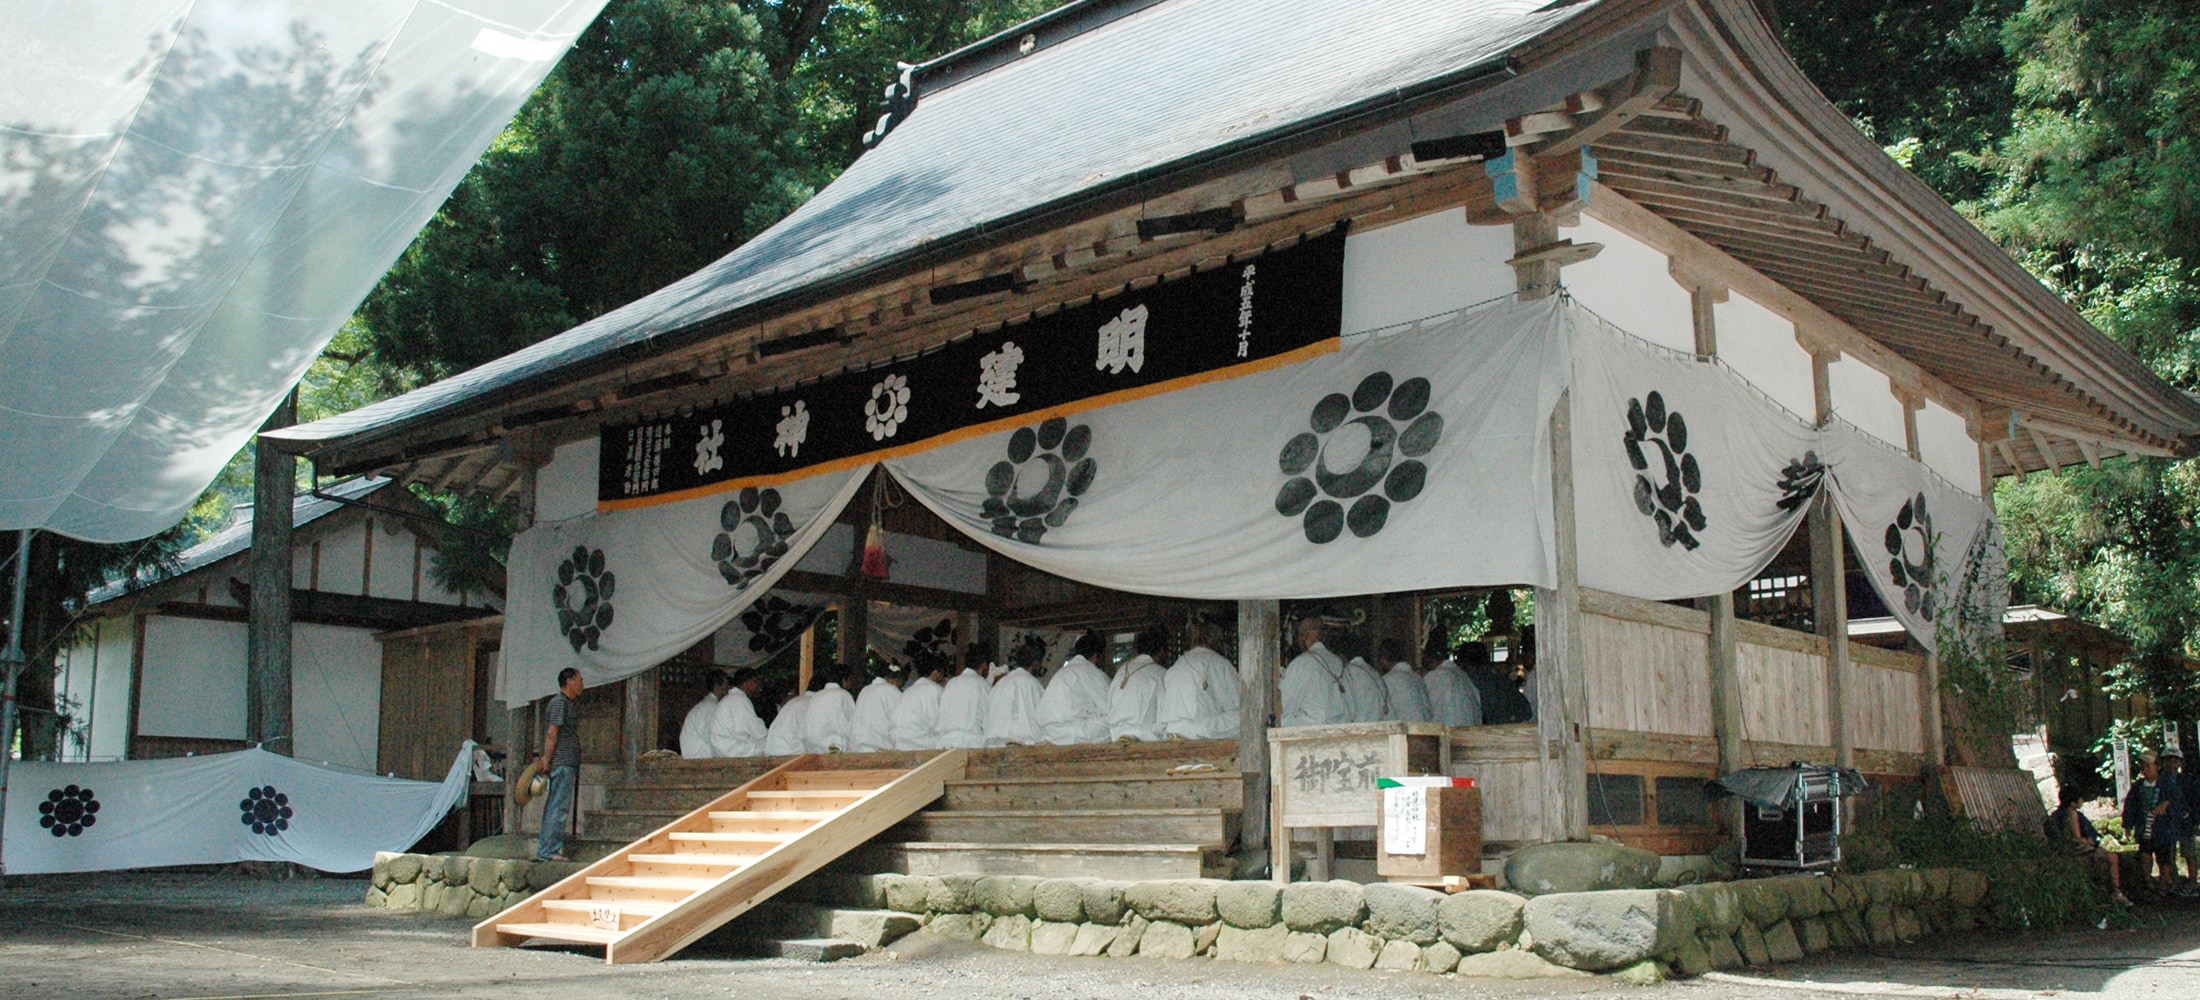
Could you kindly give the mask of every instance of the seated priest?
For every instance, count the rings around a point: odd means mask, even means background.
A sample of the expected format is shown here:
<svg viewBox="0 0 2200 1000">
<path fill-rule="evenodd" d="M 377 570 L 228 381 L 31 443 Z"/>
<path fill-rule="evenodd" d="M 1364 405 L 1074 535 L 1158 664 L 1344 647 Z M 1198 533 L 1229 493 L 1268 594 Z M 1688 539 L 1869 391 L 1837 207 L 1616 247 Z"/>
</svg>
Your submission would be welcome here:
<svg viewBox="0 0 2200 1000">
<path fill-rule="evenodd" d="M 1426 684 L 1421 676 L 1411 663 L 1407 644 L 1395 638 L 1385 638 L 1381 644 L 1383 658 L 1393 663 L 1383 677 L 1389 695 L 1393 716 L 1396 721 L 1429 722 L 1435 719 Z"/>
<path fill-rule="evenodd" d="M 1109 739 L 1113 741 L 1154 741 L 1160 739 L 1159 719 L 1162 690 L 1166 672 L 1157 661 L 1165 652 L 1169 641 L 1166 631 L 1158 626 L 1148 626 L 1134 636 L 1134 657 L 1120 667 L 1111 686 L 1108 717 Z"/>
<path fill-rule="evenodd" d="M 710 744 L 710 728 L 718 703 L 732 687 L 731 679 L 723 669 L 713 668 L 706 676 L 706 694 L 686 713 L 681 730 L 679 747 L 681 756 L 688 759 L 700 759 L 712 756 Z"/>
<path fill-rule="evenodd" d="M 944 685 L 937 722 L 940 747 L 974 749 L 985 746 L 986 732 L 986 714 L 991 691 L 989 683 L 976 667 L 987 666 L 981 661 L 969 660 L 963 670 Z"/>
<path fill-rule="evenodd" d="M 761 676 L 756 670 L 745 668 L 734 673 L 730 689 L 717 705 L 711 721 L 709 738 L 711 755 L 717 757 L 750 757 L 766 753 L 767 729 L 754 707 L 753 699 L 761 693 Z"/>
<path fill-rule="evenodd" d="M 1107 659 L 1108 640 L 1097 632 L 1087 632 L 1075 642 L 1072 655 L 1050 678 L 1038 710 L 1041 737 L 1046 743 L 1062 745 L 1105 742 L 1108 732 L 1109 676 L 1096 664 Z"/>
<path fill-rule="evenodd" d="M 1036 711 L 1045 690 L 1030 670 L 1044 658 L 1044 642 L 1034 635 L 1017 644 L 1009 659 L 1011 663 L 1007 668 L 997 671 L 989 698 L 985 722 L 988 746 L 1030 746 L 1040 742 Z"/>
<path fill-rule="evenodd" d="M 1301 651 L 1287 666 L 1281 680 L 1281 708 L 1279 727 L 1336 724 L 1350 721 L 1344 676 L 1344 662 L 1323 643 L 1327 625 L 1317 617 L 1310 615 L 1298 620 L 1294 633 Z"/>
<path fill-rule="evenodd" d="M 836 753 L 846 751 L 849 745 L 855 707 L 853 697 L 840 683 L 849 670 L 838 664 L 819 665 L 813 683 L 813 697 L 805 712 L 803 736 L 805 753 Z"/>
<path fill-rule="evenodd" d="M 768 729 L 764 752 L 768 755 L 778 756 L 804 753 L 804 717 L 813 693 L 794 687 L 787 692 Z"/>
<path fill-rule="evenodd" d="M 1388 721 L 1393 718 L 1387 687 L 1382 677 L 1367 660 L 1366 639 L 1357 635 L 1348 635 L 1341 640 L 1339 655 L 1346 657 L 1344 678 L 1348 714 L 1351 722 L 1369 722 Z"/>
<path fill-rule="evenodd" d="M 1241 681 L 1234 666 L 1212 648 L 1216 643 L 1216 626 L 1201 620 L 1193 625 L 1187 637 L 1193 646 L 1178 657 L 1165 676 L 1160 714 L 1161 732 L 1165 738 L 1198 739 L 1236 738 L 1240 730 Z"/>
<path fill-rule="evenodd" d="M 892 748 L 892 714 L 903 696 L 902 683 L 907 674 L 904 666 L 898 662 L 884 664 L 876 677 L 860 692 L 855 701 L 855 712 L 850 732 L 848 751 L 853 752 L 870 752 Z"/>
<path fill-rule="evenodd" d="M 923 673 L 909 683 L 895 707 L 892 719 L 893 748 L 900 750 L 928 750 L 942 746 L 938 726 L 943 685 L 952 663 L 944 656 L 926 654 L 912 658 L 910 669 Z"/>
<path fill-rule="evenodd" d="M 1458 653 L 1444 658 L 1441 645 L 1432 644 L 1430 659 L 1443 658 L 1423 677 L 1435 721 L 1450 727 L 1482 725 L 1482 703 L 1477 685 L 1461 668 Z M 1463 652 L 1469 644 L 1462 643 L 1459 648 Z"/>
</svg>

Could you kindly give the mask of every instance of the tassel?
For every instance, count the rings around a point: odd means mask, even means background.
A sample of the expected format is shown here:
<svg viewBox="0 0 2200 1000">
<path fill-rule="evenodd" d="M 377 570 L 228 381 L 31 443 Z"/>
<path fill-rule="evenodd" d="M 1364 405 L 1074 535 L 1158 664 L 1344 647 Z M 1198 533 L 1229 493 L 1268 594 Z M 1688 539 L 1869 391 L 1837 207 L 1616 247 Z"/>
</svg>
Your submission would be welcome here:
<svg viewBox="0 0 2200 1000">
<path fill-rule="evenodd" d="M 889 559 L 886 552 L 882 526 L 874 520 L 867 530 L 861 561 L 861 571 L 863 575 L 876 579 L 885 580 L 889 574 Z"/>
</svg>

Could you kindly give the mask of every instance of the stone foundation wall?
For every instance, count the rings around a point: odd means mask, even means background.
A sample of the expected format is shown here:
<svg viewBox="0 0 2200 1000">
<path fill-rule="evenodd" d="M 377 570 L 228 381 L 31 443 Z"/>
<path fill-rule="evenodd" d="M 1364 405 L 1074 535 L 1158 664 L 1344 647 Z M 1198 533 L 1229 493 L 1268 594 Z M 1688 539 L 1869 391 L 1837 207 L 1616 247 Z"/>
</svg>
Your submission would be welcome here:
<svg viewBox="0 0 2200 1000">
<path fill-rule="evenodd" d="M 1485 889 L 1449 895 L 1417 887 L 1332 881 L 1280 885 L 1267 881 L 1175 880 L 1131 883 L 1072 878 L 820 874 L 789 890 L 788 901 L 907 915 L 894 929 L 923 928 L 944 937 L 1048 955 L 1191 958 L 1258 963 L 1329 963 L 1350 968 L 1519 978 L 1617 972 L 1639 979 L 1786 962 L 1826 949 L 1884 945 L 1977 926 L 1985 920 L 1989 884 L 1982 874 L 1957 870 L 1889 871 L 1860 875 L 1794 876 L 1663 889 L 1559 893 L 1530 897 Z M 578 865 L 385 854 L 377 863 L 368 904 L 482 917 L 570 874 Z"/>
</svg>

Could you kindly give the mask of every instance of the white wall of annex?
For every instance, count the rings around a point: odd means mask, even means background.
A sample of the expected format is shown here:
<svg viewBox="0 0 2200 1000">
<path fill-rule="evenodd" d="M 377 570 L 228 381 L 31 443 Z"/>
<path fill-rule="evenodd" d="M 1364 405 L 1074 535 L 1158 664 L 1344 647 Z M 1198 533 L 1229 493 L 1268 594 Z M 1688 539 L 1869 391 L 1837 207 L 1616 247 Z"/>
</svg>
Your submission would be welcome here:
<svg viewBox="0 0 2200 1000">
<path fill-rule="evenodd" d="M 297 624 L 293 629 L 293 684 L 294 754 L 298 759 L 370 771 L 377 765 L 381 658 L 381 648 L 369 629 Z"/>
<path fill-rule="evenodd" d="M 1594 242 L 1604 246 L 1595 258 L 1564 267 L 1562 282 L 1575 300 L 1627 333 L 1671 349 L 1692 353 L 1696 347 L 1690 296 L 1670 275 L 1667 255 L 1610 226 L 1585 216 L 1579 225 L 1562 231 L 1561 236 L 1577 243 Z"/>
<path fill-rule="evenodd" d="M 100 620 L 97 627 L 98 667 L 91 712 L 89 751 L 93 760 L 120 760 L 126 756 L 129 744 L 129 719 L 135 634 L 132 618 Z"/>
<path fill-rule="evenodd" d="M 414 598 L 414 577 L 417 537 L 404 528 L 401 518 L 370 518 L 366 525 L 372 543 L 371 578 L 367 592 L 370 597 L 409 601 Z M 425 556 L 423 552 L 420 557 L 424 563 Z"/>
<path fill-rule="evenodd" d="M 317 541 L 319 546 L 317 585 L 313 588 L 322 592 L 355 595 L 362 594 L 367 525 L 362 522 L 319 537 Z M 301 574 L 294 577 L 294 586 L 302 587 L 317 577 Z M 302 551 L 311 554 L 311 542 Z"/>
<path fill-rule="evenodd" d="M 1899 451 L 1907 452 L 1907 437 L 1903 406 L 1893 393 L 1892 385 L 1886 375 L 1857 359 L 1847 356 L 1829 367 L 1829 383 L 1835 414 Z"/>
<path fill-rule="evenodd" d="M 1731 293 L 1727 302 L 1716 305 L 1714 314 L 1718 355 L 1738 374 L 1804 421 L 1815 421 L 1816 405 L 1811 356 L 1795 339 L 1793 324 L 1787 318 L 1738 293 Z"/>
<path fill-rule="evenodd" d="M 1921 454 L 1927 467 L 1962 490 L 1975 496 L 1979 494 L 1981 474 L 1977 443 L 1970 437 L 1967 423 L 1961 415 L 1929 401 L 1917 415 Z"/>
<path fill-rule="evenodd" d="M 1514 271 L 1504 262 L 1512 256 L 1512 233 L 1509 226 L 1468 226 L 1464 210 L 1456 208 L 1347 237 L 1343 276 L 1341 333 L 1349 335 L 1405 323 L 1515 293 Z"/>
<path fill-rule="evenodd" d="M 142 690 L 139 699 L 139 733 L 154 736 L 237 739 L 246 738 L 246 627 L 244 623 L 200 620 L 156 615 L 147 617 Z"/>
</svg>

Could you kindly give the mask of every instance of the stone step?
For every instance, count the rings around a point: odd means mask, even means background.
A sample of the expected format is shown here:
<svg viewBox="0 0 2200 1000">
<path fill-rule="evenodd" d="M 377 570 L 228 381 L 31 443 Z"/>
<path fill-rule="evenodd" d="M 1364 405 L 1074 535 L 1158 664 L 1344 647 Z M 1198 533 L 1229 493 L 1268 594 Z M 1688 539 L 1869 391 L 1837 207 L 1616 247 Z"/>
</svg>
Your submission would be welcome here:
<svg viewBox="0 0 2200 1000">
<path fill-rule="evenodd" d="M 918 814 L 884 835 L 889 841 L 1016 844 L 1038 842 L 1134 844 L 1194 844 L 1226 846 L 1235 842 L 1238 832 L 1238 812 L 1219 808 L 1184 808 L 1180 809 L 1004 810 L 933 810 Z"/>
<path fill-rule="evenodd" d="M 875 842 L 845 856 L 842 870 L 930 875 L 1032 875 L 1055 878 L 1084 876 L 1125 881 L 1228 876 L 1231 866 L 1227 852 L 1221 847 L 1197 844 L 1034 843 L 1030 844 Z"/>
<path fill-rule="evenodd" d="M 590 838 L 615 841 L 624 846 L 685 815 L 688 810 L 665 809 L 656 810 L 599 809 L 586 812 L 583 818 Z"/>
<path fill-rule="evenodd" d="M 1242 811 L 1244 798 L 1244 779 L 1234 770 L 1180 774 L 1082 776 L 1038 778 L 979 778 L 948 782 L 940 806 L 946 810 L 1123 809 L 1215 808 Z"/>
<path fill-rule="evenodd" d="M 726 944 L 793 939 L 829 939 L 853 942 L 867 950 L 882 947 L 919 928 L 921 922 L 917 916 L 889 910 L 826 906 L 775 900 L 742 915 L 710 935 L 713 942 Z"/>
</svg>

